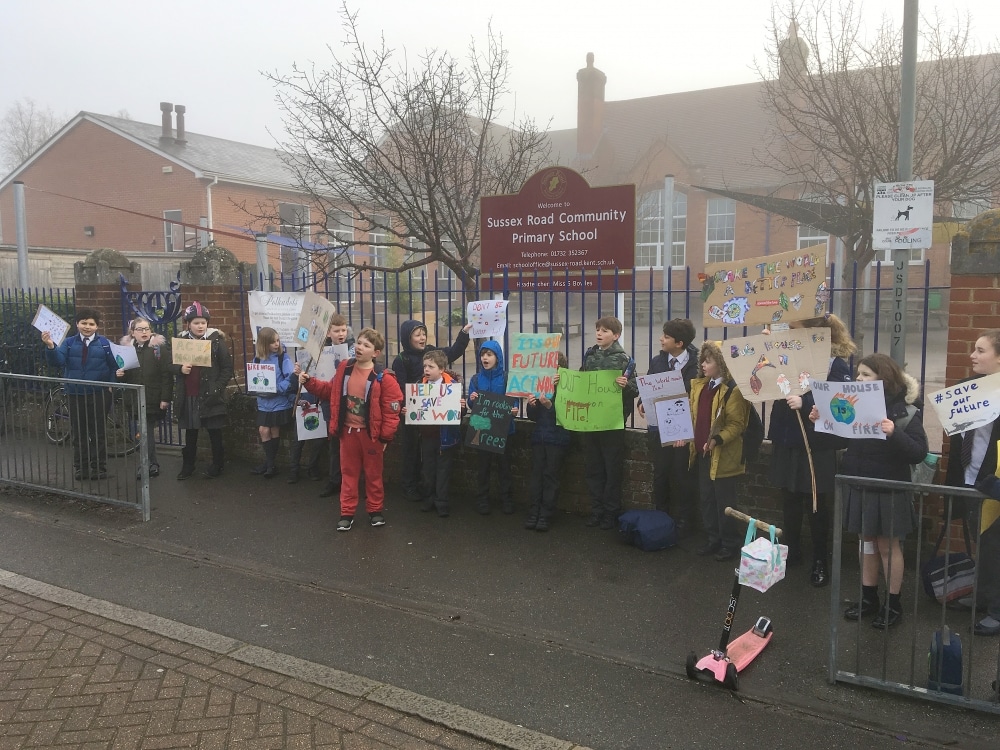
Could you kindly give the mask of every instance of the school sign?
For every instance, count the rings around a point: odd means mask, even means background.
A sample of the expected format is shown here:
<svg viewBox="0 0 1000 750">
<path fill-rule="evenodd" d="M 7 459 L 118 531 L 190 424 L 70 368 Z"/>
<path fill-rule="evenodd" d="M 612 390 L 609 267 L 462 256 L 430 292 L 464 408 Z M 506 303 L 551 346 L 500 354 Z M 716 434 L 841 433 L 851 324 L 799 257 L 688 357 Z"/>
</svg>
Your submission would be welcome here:
<svg viewBox="0 0 1000 750">
<path fill-rule="evenodd" d="M 545 290 L 562 291 L 597 290 L 598 284 L 609 289 L 631 288 L 632 276 L 619 274 L 615 285 L 615 269 L 631 269 L 634 264 L 635 208 L 635 185 L 626 185 L 592 188 L 579 173 L 563 167 L 547 167 L 528 179 L 517 194 L 481 198 L 481 287 L 483 291 L 504 291 L 504 272 L 508 272 L 507 290 Z"/>
</svg>

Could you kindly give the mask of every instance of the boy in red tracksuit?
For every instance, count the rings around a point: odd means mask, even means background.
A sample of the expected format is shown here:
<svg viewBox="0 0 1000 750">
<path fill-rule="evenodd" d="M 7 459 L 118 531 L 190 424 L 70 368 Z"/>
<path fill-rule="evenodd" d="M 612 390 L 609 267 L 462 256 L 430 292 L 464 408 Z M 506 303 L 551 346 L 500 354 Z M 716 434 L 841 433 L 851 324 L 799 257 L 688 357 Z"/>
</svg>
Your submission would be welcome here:
<svg viewBox="0 0 1000 750">
<path fill-rule="evenodd" d="M 342 478 L 340 499 L 341 514 L 337 527 L 338 533 L 351 530 L 359 498 L 359 480 L 363 471 L 366 483 L 366 509 L 373 527 L 384 526 L 383 458 L 385 449 L 394 437 L 398 428 L 403 401 L 403 395 L 393 372 L 376 365 L 375 360 L 385 348 L 384 336 L 373 329 L 365 328 L 358 334 L 355 346 L 355 357 L 340 363 L 331 381 L 320 381 L 303 372 L 299 379 L 308 392 L 330 402 L 329 433 L 339 438 Z"/>
</svg>

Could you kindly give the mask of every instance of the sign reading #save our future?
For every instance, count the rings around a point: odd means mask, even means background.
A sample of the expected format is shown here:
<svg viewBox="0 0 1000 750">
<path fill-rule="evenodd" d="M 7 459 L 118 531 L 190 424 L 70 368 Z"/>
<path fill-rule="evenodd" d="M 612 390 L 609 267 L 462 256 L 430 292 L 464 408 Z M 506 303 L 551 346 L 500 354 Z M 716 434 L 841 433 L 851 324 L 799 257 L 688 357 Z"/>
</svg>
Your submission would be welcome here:
<svg viewBox="0 0 1000 750">
<path fill-rule="evenodd" d="M 931 393 L 927 398 L 938 415 L 945 433 L 950 435 L 974 429 L 994 421 L 1000 416 L 1000 373 L 995 373 Z"/>
<path fill-rule="evenodd" d="M 848 382 L 812 381 L 812 392 L 820 418 L 815 423 L 815 431 L 853 439 L 886 439 L 880 423 L 886 418 L 885 402 L 882 381 Z"/>
</svg>

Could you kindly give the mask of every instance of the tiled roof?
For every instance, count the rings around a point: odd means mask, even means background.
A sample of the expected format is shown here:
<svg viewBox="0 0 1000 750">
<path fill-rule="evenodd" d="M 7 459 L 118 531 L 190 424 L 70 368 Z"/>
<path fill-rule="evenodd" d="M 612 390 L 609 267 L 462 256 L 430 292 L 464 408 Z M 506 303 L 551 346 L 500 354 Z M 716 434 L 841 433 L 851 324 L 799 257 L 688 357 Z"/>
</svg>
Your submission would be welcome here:
<svg viewBox="0 0 1000 750">
<path fill-rule="evenodd" d="M 83 116 L 127 135 L 141 143 L 166 154 L 186 164 L 210 177 L 218 176 L 221 181 L 226 179 L 295 190 L 292 174 L 279 158 L 277 150 L 200 134 L 188 131 L 185 135 L 186 143 L 182 145 L 172 141 L 160 144 L 161 126 L 99 114 L 84 112 Z"/>
</svg>

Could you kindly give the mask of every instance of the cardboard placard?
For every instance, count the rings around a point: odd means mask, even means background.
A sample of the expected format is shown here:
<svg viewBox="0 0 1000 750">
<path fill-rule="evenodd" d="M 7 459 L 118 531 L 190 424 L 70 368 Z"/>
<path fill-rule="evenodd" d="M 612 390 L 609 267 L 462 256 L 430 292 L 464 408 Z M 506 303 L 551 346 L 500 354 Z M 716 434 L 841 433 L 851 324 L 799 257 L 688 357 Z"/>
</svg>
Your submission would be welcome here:
<svg viewBox="0 0 1000 750">
<path fill-rule="evenodd" d="M 510 335 L 510 351 L 507 358 L 508 381 L 507 386 L 507 395 L 522 397 L 532 396 L 551 398 L 555 389 L 553 381 L 558 368 L 558 357 L 561 339 L 561 333 L 512 333 Z"/>
<path fill-rule="evenodd" d="M 754 404 L 785 398 L 791 394 L 800 395 L 809 391 L 813 376 L 825 378 L 829 371 L 831 350 L 830 328 L 804 328 L 727 340 L 720 343 L 723 355 L 732 376 L 745 399 Z"/>
<path fill-rule="evenodd" d="M 305 293 L 301 311 L 296 327 L 293 343 L 297 347 L 304 348 L 314 360 L 319 360 L 329 325 L 329 320 L 336 312 L 336 306 L 322 295 L 310 291 Z"/>
<path fill-rule="evenodd" d="M 826 310 L 829 300 L 825 254 L 825 245 L 748 259 L 706 264 L 703 279 L 702 298 L 710 320 L 706 319 L 706 325 L 741 326 L 803 320 L 819 316 Z"/>
<path fill-rule="evenodd" d="M 555 401 L 556 422 L 571 431 L 584 432 L 604 431 L 624 428 L 622 389 L 614 381 L 622 374 L 614 370 L 580 371 L 560 369 Z"/>
<path fill-rule="evenodd" d="M 195 339 L 184 337 L 171 339 L 172 363 L 176 365 L 188 364 L 194 366 L 211 367 L 212 361 L 211 352 L 212 342 L 208 339 Z"/>
</svg>

